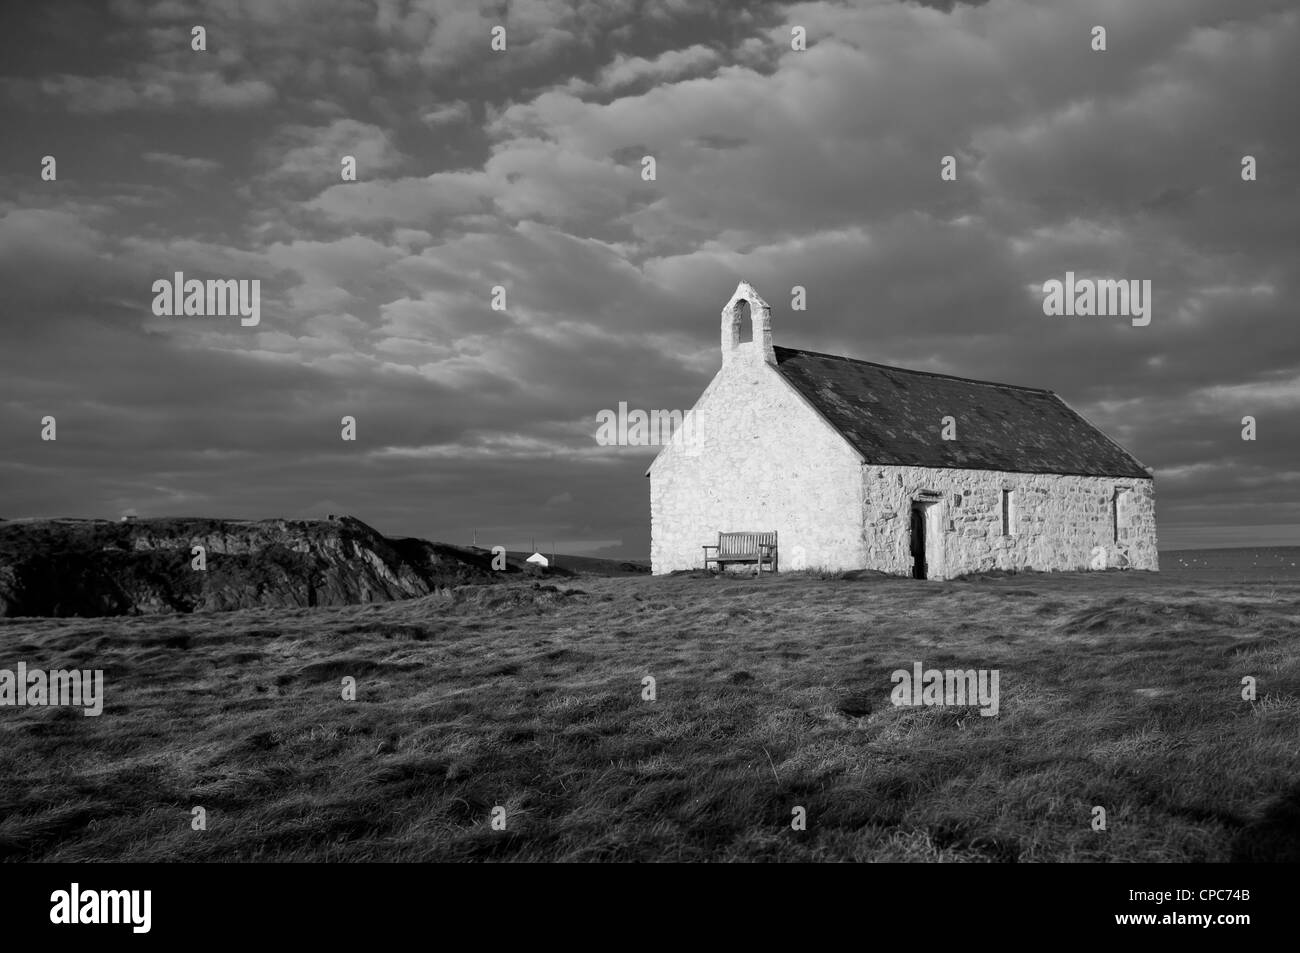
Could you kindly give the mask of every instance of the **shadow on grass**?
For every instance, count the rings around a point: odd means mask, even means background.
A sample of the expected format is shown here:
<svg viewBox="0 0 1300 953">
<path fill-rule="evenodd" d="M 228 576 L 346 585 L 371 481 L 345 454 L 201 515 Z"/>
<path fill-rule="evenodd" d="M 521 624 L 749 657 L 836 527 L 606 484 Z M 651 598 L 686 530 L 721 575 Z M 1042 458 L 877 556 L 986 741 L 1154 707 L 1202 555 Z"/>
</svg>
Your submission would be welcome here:
<svg viewBox="0 0 1300 953">
<path fill-rule="evenodd" d="M 1291 790 L 1268 806 L 1262 817 L 1246 826 L 1234 840 L 1231 850 L 1231 861 L 1239 863 L 1300 863 L 1300 785 L 1295 785 Z"/>
</svg>

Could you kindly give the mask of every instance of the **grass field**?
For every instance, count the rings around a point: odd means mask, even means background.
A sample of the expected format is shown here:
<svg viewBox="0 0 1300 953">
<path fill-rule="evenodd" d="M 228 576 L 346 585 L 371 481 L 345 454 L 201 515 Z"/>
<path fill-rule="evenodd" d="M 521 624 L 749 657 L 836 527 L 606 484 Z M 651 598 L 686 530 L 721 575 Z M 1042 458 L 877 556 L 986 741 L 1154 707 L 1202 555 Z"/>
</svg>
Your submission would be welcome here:
<svg viewBox="0 0 1300 953">
<path fill-rule="evenodd" d="M 354 607 L 83 620 L 0 620 L 0 667 L 103 668 L 107 703 L 98 719 L 70 709 L 0 708 L 0 859 L 13 860 L 576 860 L 1145 861 L 1300 860 L 1300 573 L 1270 551 L 1270 567 L 1197 568 L 1175 553 L 1163 573 L 1033 574 L 944 582 L 789 574 L 754 578 L 663 577 L 578 578 L 550 587 L 529 582 L 454 589 L 413 601 Z M 988 719 L 970 709 L 893 707 L 890 672 L 919 661 L 928 667 L 1000 670 L 1001 712 Z M 357 700 L 341 699 L 343 677 L 357 678 Z M 795 805 L 807 810 L 807 830 L 790 829 Z M 1243 701 L 1241 680 L 1257 678 L 1257 700 Z M 1093 806 L 1106 808 L 1107 830 L 1092 830 Z M 190 829 L 195 806 L 206 810 L 207 830 Z M 656 679 L 657 700 L 641 699 L 646 675 Z M 492 830 L 490 813 L 504 807 L 506 830 Z"/>
</svg>

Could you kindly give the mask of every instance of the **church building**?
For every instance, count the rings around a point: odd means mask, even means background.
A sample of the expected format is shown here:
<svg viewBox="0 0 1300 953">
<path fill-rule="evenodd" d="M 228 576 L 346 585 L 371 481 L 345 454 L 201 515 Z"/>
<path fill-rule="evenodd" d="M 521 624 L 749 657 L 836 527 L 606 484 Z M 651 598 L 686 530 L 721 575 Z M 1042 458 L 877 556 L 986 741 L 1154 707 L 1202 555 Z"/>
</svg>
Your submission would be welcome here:
<svg viewBox="0 0 1300 953">
<path fill-rule="evenodd" d="M 750 534 L 774 542 L 765 569 L 879 570 L 892 574 L 938 579 L 987 570 L 1043 570 L 1158 569 L 1153 472 L 1049 390 L 975 380 L 773 345 L 771 307 L 743 281 L 721 313 L 721 368 L 649 468 L 653 573 L 704 568 L 705 546 L 720 545 L 720 534 Z M 754 571 L 756 565 L 724 560 L 721 568 Z M 752 329 L 751 340 L 741 341 L 746 316 Z"/>
</svg>

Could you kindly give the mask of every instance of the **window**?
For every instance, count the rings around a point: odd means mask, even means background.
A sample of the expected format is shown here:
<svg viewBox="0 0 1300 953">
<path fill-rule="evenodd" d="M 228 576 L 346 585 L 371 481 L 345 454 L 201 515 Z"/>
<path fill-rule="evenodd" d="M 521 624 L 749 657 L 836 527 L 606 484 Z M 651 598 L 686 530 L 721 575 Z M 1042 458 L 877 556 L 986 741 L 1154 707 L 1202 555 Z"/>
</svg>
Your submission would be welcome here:
<svg viewBox="0 0 1300 953">
<path fill-rule="evenodd" d="M 1015 511 L 1014 490 L 1004 489 L 1001 492 L 1001 510 L 1002 532 L 1004 536 L 1014 535 L 1015 519 Z"/>
<path fill-rule="evenodd" d="M 1116 487 L 1112 495 L 1111 510 L 1114 544 L 1118 546 L 1121 542 L 1121 525 L 1127 523 L 1127 499 L 1128 487 Z"/>
</svg>

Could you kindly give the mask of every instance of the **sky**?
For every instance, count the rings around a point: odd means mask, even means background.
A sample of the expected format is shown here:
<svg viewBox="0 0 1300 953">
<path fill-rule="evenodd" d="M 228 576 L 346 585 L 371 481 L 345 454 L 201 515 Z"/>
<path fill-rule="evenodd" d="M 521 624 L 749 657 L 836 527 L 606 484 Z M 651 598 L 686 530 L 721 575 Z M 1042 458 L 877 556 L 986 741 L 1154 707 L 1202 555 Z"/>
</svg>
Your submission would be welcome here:
<svg viewBox="0 0 1300 953">
<path fill-rule="evenodd" d="M 602 409 L 690 409 L 719 366 L 719 312 L 743 278 L 771 303 L 775 344 L 1054 391 L 1155 471 L 1160 548 L 1300 544 L 1300 330 L 1298 326 L 1300 9 L 1290 0 L 1080 0 L 722 4 L 712 0 L 265 0 L 49 2 L 0 11 L 0 516 L 357 517 L 389 534 L 624 557 L 648 556 L 650 447 L 602 446 L 595 438 Z M 1152 320 L 1044 315 L 1043 284 L 1067 274 L 1151 281 Z M 260 318 L 154 314 L 154 283 L 174 276 L 260 281 Z M 341 439 L 343 416 L 356 418 L 356 440 Z M 343 156 L 356 158 L 356 181 L 343 181 Z M 1255 157 L 1255 180 L 1242 180 L 1243 156 Z M 56 440 L 42 440 L 44 417 L 56 418 Z M 1246 415 L 1256 418 L 1256 440 L 1241 439 Z M 494 27 L 504 27 L 505 50 L 492 50 Z"/>
</svg>

